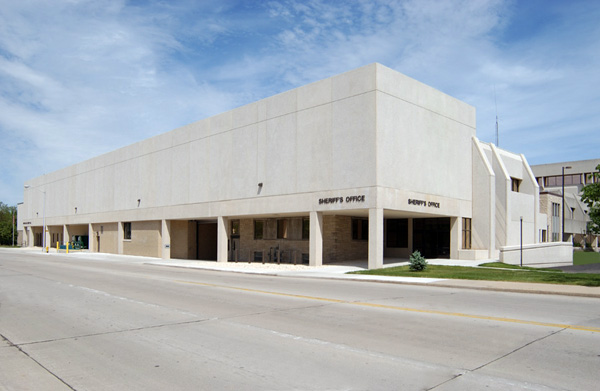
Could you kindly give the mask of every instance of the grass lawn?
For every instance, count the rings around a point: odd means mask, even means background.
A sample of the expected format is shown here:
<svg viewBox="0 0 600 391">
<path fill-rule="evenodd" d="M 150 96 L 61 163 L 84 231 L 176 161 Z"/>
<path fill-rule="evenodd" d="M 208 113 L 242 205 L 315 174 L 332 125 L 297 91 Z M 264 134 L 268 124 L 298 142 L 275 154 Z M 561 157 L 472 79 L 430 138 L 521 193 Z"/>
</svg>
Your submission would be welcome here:
<svg viewBox="0 0 600 391">
<path fill-rule="evenodd" d="M 500 264 L 503 268 L 499 269 L 468 267 L 428 265 L 426 271 L 422 272 L 414 272 L 410 271 L 408 266 L 404 266 L 381 269 L 352 272 L 358 274 L 413 277 L 478 280 L 544 283 L 570 285 L 580 285 L 594 287 L 600 286 L 600 274 L 564 273 L 561 271 L 551 271 Z M 487 267 L 495 267 L 495 264 L 486 264 Z"/>
<path fill-rule="evenodd" d="M 596 252 L 592 252 L 574 251 L 573 256 L 573 264 L 576 265 L 580 265 L 596 263 L 600 263 L 600 253 Z"/>
</svg>

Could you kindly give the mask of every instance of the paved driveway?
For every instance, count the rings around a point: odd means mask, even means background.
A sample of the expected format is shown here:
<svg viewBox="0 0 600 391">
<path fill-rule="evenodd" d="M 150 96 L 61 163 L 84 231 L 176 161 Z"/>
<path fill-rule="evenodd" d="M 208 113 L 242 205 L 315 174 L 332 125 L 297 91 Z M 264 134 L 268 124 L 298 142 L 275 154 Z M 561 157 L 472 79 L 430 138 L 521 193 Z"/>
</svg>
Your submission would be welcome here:
<svg viewBox="0 0 600 391">
<path fill-rule="evenodd" d="M 565 271 L 563 272 L 572 273 L 593 273 L 600 274 L 600 263 L 593 263 L 595 264 L 579 265 L 565 266 L 553 268 L 554 269 L 559 269 Z"/>
</svg>

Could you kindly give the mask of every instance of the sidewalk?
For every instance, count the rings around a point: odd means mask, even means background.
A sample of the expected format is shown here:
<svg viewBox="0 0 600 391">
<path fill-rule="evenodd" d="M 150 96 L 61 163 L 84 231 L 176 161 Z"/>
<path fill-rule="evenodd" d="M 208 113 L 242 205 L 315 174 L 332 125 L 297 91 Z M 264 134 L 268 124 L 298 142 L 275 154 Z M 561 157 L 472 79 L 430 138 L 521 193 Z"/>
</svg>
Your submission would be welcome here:
<svg viewBox="0 0 600 391">
<path fill-rule="evenodd" d="M 413 277 L 398 277 L 352 274 L 345 273 L 366 269 L 366 261 L 353 261 L 337 264 L 329 264 L 318 267 L 288 264 L 233 262 L 221 263 L 213 261 L 182 260 L 178 259 L 164 260 L 158 258 L 85 252 L 56 253 L 56 249 L 45 255 L 37 249 L 1 249 L 5 251 L 17 251 L 54 257 L 58 256 L 94 260 L 137 263 L 160 266 L 197 269 L 277 276 L 332 279 L 433 286 L 442 287 L 524 293 L 547 294 L 600 298 L 600 287 L 586 287 L 582 286 L 496 281 L 440 279 Z M 479 264 L 495 260 L 471 261 L 440 259 L 431 259 L 427 262 L 432 265 L 466 266 L 475 267 Z M 407 260 L 398 259 L 386 260 L 384 267 L 400 266 L 408 264 Z"/>
</svg>

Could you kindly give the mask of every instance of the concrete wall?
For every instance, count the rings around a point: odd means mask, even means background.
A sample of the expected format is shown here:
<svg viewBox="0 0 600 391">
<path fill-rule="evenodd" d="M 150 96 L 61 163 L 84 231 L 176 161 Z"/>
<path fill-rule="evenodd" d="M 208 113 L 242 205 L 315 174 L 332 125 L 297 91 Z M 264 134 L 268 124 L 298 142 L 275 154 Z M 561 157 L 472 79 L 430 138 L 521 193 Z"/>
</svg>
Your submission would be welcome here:
<svg viewBox="0 0 600 391">
<path fill-rule="evenodd" d="M 555 242 L 553 243 L 542 243 L 523 245 L 523 266 L 542 266 L 546 265 L 550 266 L 558 264 L 573 264 L 573 248 L 571 242 Z M 517 265 L 520 264 L 521 254 L 521 246 L 507 246 L 500 249 L 500 262 Z"/>
<path fill-rule="evenodd" d="M 123 254 L 130 255 L 135 255 L 155 257 L 161 257 L 161 238 L 160 234 L 161 226 L 161 221 L 140 221 L 131 223 L 131 240 L 123 240 Z"/>
<path fill-rule="evenodd" d="M 538 237 L 539 188 L 524 156 L 515 154 L 499 149 L 492 144 L 481 143 L 481 148 L 495 175 L 495 224 L 496 248 L 519 244 L 521 236 L 521 217 L 523 217 L 523 243 L 537 243 Z M 512 191 L 511 184 L 512 178 L 520 180 L 521 184 L 518 192 Z"/>
<path fill-rule="evenodd" d="M 94 240 L 94 248 L 96 252 L 110 253 L 117 254 L 118 252 L 118 240 L 122 238 L 118 238 L 118 230 L 117 223 L 99 223 L 95 224 L 92 224 L 92 228 L 93 232 L 89 240 Z M 98 236 L 100 239 L 100 248 L 97 247 L 98 241 Z"/>
<path fill-rule="evenodd" d="M 471 106 L 408 77 L 384 67 L 378 65 L 377 80 L 377 183 L 382 186 L 459 199 L 471 199 L 472 195 L 471 169 L 472 165 L 471 148 L 472 138 L 475 134 L 475 109 Z"/>
<path fill-rule="evenodd" d="M 496 224 L 495 220 L 496 200 L 496 190 L 495 186 L 496 182 L 494 171 L 479 142 L 476 138 L 473 138 L 472 146 L 473 166 L 473 194 L 472 233 L 471 237 L 472 243 L 471 250 L 488 249 L 487 257 L 492 258 L 496 256 L 496 241 L 495 232 Z M 471 253 L 470 256 L 476 256 Z"/>
<path fill-rule="evenodd" d="M 83 215 L 94 222 L 97 214 L 194 203 L 253 198 L 258 196 L 258 182 L 264 183 L 260 197 L 375 185 L 375 64 L 274 96 L 192 124 L 29 181 L 31 188 L 24 191 L 25 219 L 41 218 L 43 206 L 42 191 L 46 191 L 46 217 L 76 218 Z M 371 83 L 363 80 L 364 74 L 370 75 Z"/>
<path fill-rule="evenodd" d="M 196 239 L 197 235 L 196 228 L 196 222 L 181 220 L 173 220 L 171 223 L 171 241 L 170 245 L 171 253 L 171 258 L 182 259 L 196 259 Z"/>
</svg>

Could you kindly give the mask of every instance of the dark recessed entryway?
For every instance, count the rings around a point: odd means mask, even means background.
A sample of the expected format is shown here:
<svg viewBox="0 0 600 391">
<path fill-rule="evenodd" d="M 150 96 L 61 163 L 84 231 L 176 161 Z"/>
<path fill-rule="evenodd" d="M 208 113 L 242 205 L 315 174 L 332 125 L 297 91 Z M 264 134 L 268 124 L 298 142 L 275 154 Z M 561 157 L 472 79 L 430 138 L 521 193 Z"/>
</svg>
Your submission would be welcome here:
<svg viewBox="0 0 600 391">
<path fill-rule="evenodd" d="M 450 218 L 426 218 L 424 219 L 413 219 L 413 250 L 418 250 L 426 258 L 450 258 Z"/>
</svg>

